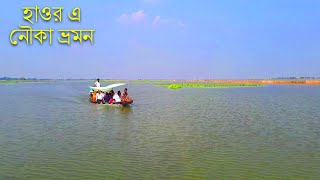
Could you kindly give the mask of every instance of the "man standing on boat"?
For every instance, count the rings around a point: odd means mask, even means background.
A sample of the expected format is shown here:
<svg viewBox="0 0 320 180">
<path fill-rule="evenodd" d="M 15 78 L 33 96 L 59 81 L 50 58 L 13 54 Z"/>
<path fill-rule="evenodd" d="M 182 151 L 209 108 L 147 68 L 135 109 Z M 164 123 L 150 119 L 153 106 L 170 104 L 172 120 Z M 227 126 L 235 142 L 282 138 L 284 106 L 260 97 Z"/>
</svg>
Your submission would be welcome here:
<svg viewBox="0 0 320 180">
<path fill-rule="evenodd" d="M 97 81 L 94 83 L 94 87 L 101 87 L 100 82 L 100 80 L 98 78 Z"/>
</svg>

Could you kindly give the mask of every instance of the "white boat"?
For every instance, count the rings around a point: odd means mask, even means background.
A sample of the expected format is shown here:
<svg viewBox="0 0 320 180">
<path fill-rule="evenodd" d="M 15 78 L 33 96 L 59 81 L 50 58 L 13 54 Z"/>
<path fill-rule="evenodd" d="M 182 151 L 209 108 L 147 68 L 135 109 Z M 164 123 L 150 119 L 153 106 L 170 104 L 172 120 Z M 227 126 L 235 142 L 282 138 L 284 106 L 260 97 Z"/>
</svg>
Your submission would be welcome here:
<svg viewBox="0 0 320 180">
<path fill-rule="evenodd" d="M 108 92 L 108 93 L 115 88 L 120 86 L 127 85 L 124 83 L 115 83 L 117 84 L 113 84 L 103 87 L 94 87 L 90 86 L 89 89 L 90 87 L 90 91 L 89 98 L 90 102 L 97 104 L 96 103 L 96 102 L 92 100 L 92 93 L 98 91 L 105 92 L 103 93 Z M 103 104 L 101 103 L 100 105 L 114 106 L 117 107 L 128 106 L 133 103 L 133 101 L 130 97 L 130 101 L 125 101 L 110 103 L 112 104 L 107 103 Z"/>
</svg>

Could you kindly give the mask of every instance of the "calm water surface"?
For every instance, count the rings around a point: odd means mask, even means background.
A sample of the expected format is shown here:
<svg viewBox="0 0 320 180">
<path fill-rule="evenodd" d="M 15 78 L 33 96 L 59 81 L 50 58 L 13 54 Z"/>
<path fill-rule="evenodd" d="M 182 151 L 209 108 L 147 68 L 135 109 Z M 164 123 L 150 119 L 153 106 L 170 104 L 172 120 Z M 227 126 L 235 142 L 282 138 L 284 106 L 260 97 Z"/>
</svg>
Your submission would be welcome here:
<svg viewBox="0 0 320 180">
<path fill-rule="evenodd" d="M 249 88 L 207 89 L 190 89 L 170 90 L 150 84 L 132 83 L 128 85 L 129 93 L 135 100 L 134 104 L 129 108 L 99 106 L 88 102 L 88 87 L 93 82 L 61 82 L 57 83 L 35 83 L 0 85 L 0 179 L 320 179 L 320 86 L 272 86 Z"/>
</svg>

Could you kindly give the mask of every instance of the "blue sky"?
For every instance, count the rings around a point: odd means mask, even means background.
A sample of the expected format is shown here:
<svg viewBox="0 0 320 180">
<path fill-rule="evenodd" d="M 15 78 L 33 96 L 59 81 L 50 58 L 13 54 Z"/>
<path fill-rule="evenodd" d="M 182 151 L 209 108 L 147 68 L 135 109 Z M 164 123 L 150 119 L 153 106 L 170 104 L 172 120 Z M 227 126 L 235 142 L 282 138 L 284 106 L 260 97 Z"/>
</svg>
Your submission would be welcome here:
<svg viewBox="0 0 320 180">
<path fill-rule="evenodd" d="M 48 78 L 95 78 L 134 79 L 197 79 L 264 78 L 284 76 L 320 76 L 320 1 L 312 0 L 303 1 L 287 0 L 204 0 L 200 1 L 192 0 L 185 1 L 175 0 L 110 0 L 106 1 L 64 0 L 57 1 L 43 0 L 14 0 L 2 2 L 0 9 L 0 76 Z M 64 6 L 63 23 L 47 22 L 40 21 L 32 26 L 33 29 L 47 29 L 51 27 L 56 31 L 60 29 L 92 29 L 96 30 L 94 46 L 88 43 L 80 45 L 71 41 L 71 46 L 65 46 L 57 43 L 58 33 L 54 32 L 52 47 L 47 44 L 39 45 L 35 43 L 30 46 L 21 41 L 16 48 L 10 44 L 9 35 L 12 30 L 17 29 L 19 25 L 31 25 L 23 19 L 22 6 L 36 6 L 43 7 Z M 81 23 L 67 21 L 67 13 L 76 7 L 80 7 L 82 16 Z"/>
</svg>

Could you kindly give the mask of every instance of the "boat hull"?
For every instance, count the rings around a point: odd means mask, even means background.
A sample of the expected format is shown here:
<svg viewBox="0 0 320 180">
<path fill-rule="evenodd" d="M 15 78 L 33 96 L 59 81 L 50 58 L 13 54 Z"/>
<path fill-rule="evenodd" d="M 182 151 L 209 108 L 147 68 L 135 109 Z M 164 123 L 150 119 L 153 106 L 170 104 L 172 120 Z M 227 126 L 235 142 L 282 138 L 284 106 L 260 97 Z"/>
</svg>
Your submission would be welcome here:
<svg viewBox="0 0 320 180">
<path fill-rule="evenodd" d="M 108 104 L 110 103 L 103 103 L 105 104 L 101 103 L 99 104 L 97 103 L 92 101 L 89 95 L 89 101 L 92 103 L 99 105 L 111 106 L 115 107 L 119 107 L 130 106 L 133 102 L 133 100 L 129 102 L 123 102 Z"/>
</svg>

